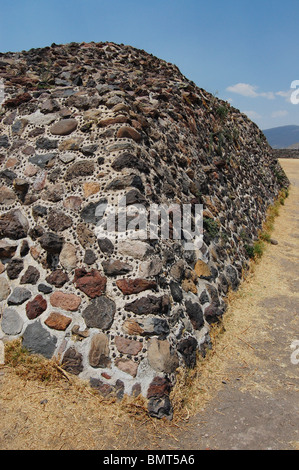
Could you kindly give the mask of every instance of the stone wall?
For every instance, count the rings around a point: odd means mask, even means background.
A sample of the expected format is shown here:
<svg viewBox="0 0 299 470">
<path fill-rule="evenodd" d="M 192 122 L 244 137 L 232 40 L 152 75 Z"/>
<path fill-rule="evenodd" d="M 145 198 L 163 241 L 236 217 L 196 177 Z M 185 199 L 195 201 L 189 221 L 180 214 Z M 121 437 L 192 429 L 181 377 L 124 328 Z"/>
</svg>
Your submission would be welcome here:
<svg viewBox="0 0 299 470">
<path fill-rule="evenodd" d="M 86 379 L 104 395 L 142 394 L 149 399 L 149 410 L 152 416 L 172 415 L 169 395 L 179 366 L 192 368 L 210 345 L 209 330 L 211 324 L 220 320 L 226 308 L 225 298 L 229 289 L 236 290 L 249 262 L 248 249 L 256 239 L 267 209 L 287 181 L 264 136 L 254 123 L 227 103 L 217 99 L 185 78 L 176 67 L 132 47 L 107 43 L 58 46 L 0 55 L 0 75 L 5 85 L 5 95 L 0 114 L 1 207 L 0 226 L 0 264 L 1 338 L 5 341 L 21 337 L 25 347 L 48 358 L 59 357 L 65 370 Z M 115 204 L 120 196 L 126 197 L 127 210 L 137 204 L 149 207 L 153 204 L 204 204 L 204 244 L 196 251 L 185 250 L 186 239 L 121 239 L 119 232 L 114 239 L 97 236 L 97 225 L 102 216 L 96 208 Z"/>
<path fill-rule="evenodd" d="M 274 157 L 278 159 L 283 158 L 288 158 L 295 159 L 299 158 L 299 149 L 274 149 L 273 152 Z"/>
</svg>

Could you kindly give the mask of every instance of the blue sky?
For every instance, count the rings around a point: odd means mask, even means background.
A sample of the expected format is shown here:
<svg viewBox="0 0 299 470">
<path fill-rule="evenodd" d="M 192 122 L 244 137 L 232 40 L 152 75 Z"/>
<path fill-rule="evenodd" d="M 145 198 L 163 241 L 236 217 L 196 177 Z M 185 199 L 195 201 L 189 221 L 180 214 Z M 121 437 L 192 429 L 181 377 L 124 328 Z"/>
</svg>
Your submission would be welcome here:
<svg viewBox="0 0 299 470">
<path fill-rule="evenodd" d="M 105 0 L 0 0 L 0 52 L 28 50 L 32 48 L 72 42 L 107 41 L 126 44 L 142 49 L 178 66 L 183 74 L 198 85 L 222 99 L 230 101 L 232 105 L 244 112 L 263 129 L 292 124 L 299 125 L 299 105 L 290 103 L 291 82 L 299 79 L 299 43 L 298 38 L 299 0 Z"/>
</svg>

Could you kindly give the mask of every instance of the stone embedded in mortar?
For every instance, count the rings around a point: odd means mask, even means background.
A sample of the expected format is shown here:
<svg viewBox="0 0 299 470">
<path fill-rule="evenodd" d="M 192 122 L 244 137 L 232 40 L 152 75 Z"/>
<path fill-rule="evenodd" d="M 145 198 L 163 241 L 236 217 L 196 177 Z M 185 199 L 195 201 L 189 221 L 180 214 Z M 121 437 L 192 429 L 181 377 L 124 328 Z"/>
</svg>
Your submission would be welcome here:
<svg viewBox="0 0 299 470">
<path fill-rule="evenodd" d="M 0 216 L 0 238 L 8 238 L 14 240 L 23 239 L 21 238 L 26 238 L 28 232 L 29 226 L 28 220 L 24 215 L 20 209 L 14 209 L 8 212 L 7 212 Z"/>
<path fill-rule="evenodd" d="M 59 288 L 66 284 L 69 280 L 67 273 L 66 273 L 61 269 L 57 269 L 52 272 L 48 276 L 47 275 L 45 279 L 49 284 L 54 285 L 54 286 Z"/>
<path fill-rule="evenodd" d="M 45 249 L 48 253 L 53 254 L 58 254 L 61 252 L 63 245 L 64 241 L 63 237 L 51 232 L 46 232 L 40 237 L 39 242 L 43 249 Z"/>
<path fill-rule="evenodd" d="M 83 357 L 81 353 L 77 352 L 75 348 L 74 347 L 70 347 L 65 353 L 63 357 L 62 364 L 62 366 L 65 371 L 74 375 L 79 375 L 83 370 Z"/>
<path fill-rule="evenodd" d="M 182 340 L 178 343 L 178 350 L 181 354 L 187 367 L 190 368 L 194 368 L 196 364 L 196 353 L 198 346 L 197 340 L 191 336 Z"/>
<path fill-rule="evenodd" d="M 80 177 L 92 176 L 95 170 L 95 165 L 93 161 L 89 161 L 83 160 L 81 161 L 75 162 L 75 163 L 68 167 L 64 178 L 66 182 L 70 181 L 75 178 Z"/>
<path fill-rule="evenodd" d="M 38 166 L 43 169 L 49 167 L 53 164 L 57 154 L 52 152 L 53 153 L 43 154 L 38 154 L 33 156 L 29 158 L 29 162 L 33 164 Z"/>
<path fill-rule="evenodd" d="M 106 291 L 107 278 L 103 276 L 100 272 L 95 269 L 90 270 L 92 271 L 87 272 L 85 268 L 79 268 L 75 270 L 74 280 L 73 281 L 76 287 L 93 299 L 96 297 L 100 296 Z"/>
<path fill-rule="evenodd" d="M 115 343 L 117 350 L 121 353 L 131 355 L 136 355 L 142 350 L 143 344 L 142 342 L 137 341 L 133 340 L 120 336 L 116 336 L 115 339 Z"/>
<path fill-rule="evenodd" d="M 118 260 L 114 260 L 110 259 L 109 261 L 104 261 L 102 262 L 102 266 L 104 270 L 104 273 L 108 276 L 116 276 L 125 274 L 131 272 L 133 268 L 130 264 Z"/>
<path fill-rule="evenodd" d="M 78 123 L 75 119 L 64 119 L 60 121 L 51 126 L 50 130 L 51 134 L 55 135 L 59 135 L 63 136 L 68 135 L 75 131 L 77 127 Z"/>
<path fill-rule="evenodd" d="M 13 280 L 18 278 L 20 273 L 21 273 L 24 268 L 24 264 L 23 260 L 18 258 L 15 258 L 11 260 L 7 265 L 6 271 L 9 278 L 9 279 Z"/>
<path fill-rule="evenodd" d="M 139 364 L 129 359 L 123 358 L 118 358 L 115 362 L 116 365 L 121 371 L 126 373 L 132 376 L 132 377 L 136 377 L 138 369 Z"/>
<path fill-rule="evenodd" d="M 91 343 L 89 353 L 89 364 L 94 368 L 105 368 L 110 366 L 111 362 L 109 355 L 109 340 L 106 334 L 102 333 L 98 333 L 92 336 Z"/>
<path fill-rule="evenodd" d="M 33 300 L 28 302 L 26 305 L 26 314 L 29 320 L 32 320 L 36 318 L 42 314 L 47 308 L 47 303 L 45 299 L 43 298 L 41 294 L 38 294 Z"/>
<path fill-rule="evenodd" d="M 11 291 L 11 289 L 9 283 L 6 279 L 5 277 L 0 277 L 0 302 L 6 299 L 9 295 Z"/>
<path fill-rule="evenodd" d="M 153 257 L 153 258 L 147 261 L 140 263 L 139 268 L 139 275 L 144 278 L 147 278 L 156 276 L 160 274 L 163 268 L 163 264 L 162 260 L 158 257 Z"/>
<path fill-rule="evenodd" d="M 18 245 L 15 243 L 7 239 L 3 239 L 5 240 L 0 240 L 0 259 L 4 259 L 11 258 L 15 255 Z"/>
<path fill-rule="evenodd" d="M 100 249 L 102 253 L 109 255 L 113 254 L 114 250 L 114 246 L 112 242 L 107 238 L 99 238 L 98 240 L 98 244 Z"/>
<path fill-rule="evenodd" d="M 72 321 L 72 319 L 64 315 L 57 312 L 52 312 L 49 316 L 45 321 L 45 323 L 49 328 L 54 329 L 60 331 L 65 331 Z"/>
<path fill-rule="evenodd" d="M 13 291 L 7 300 L 8 305 L 20 305 L 22 304 L 32 296 L 32 294 L 30 290 L 25 288 L 19 287 L 15 287 Z"/>
<path fill-rule="evenodd" d="M 147 392 L 147 398 L 157 397 L 161 398 L 165 396 L 169 396 L 170 393 L 172 388 L 171 382 L 167 378 L 156 376 L 151 382 Z"/>
<path fill-rule="evenodd" d="M 56 291 L 50 295 L 50 302 L 52 306 L 63 310 L 74 312 L 78 310 L 81 304 L 81 298 L 75 294 L 63 292 L 61 291 Z"/>
<path fill-rule="evenodd" d="M 168 374 L 174 373 L 179 366 L 179 360 L 177 354 L 171 347 L 170 343 L 166 340 L 160 340 L 156 338 L 152 338 L 149 342 L 148 349 L 148 358 L 149 364 L 154 370 L 158 372 L 162 372 Z"/>
<path fill-rule="evenodd" d="M 58 232 L 63 231 L 70 227 L 72 227 L 73 223 L 73 221 L 71 217 L 67 215 L 62 211 L 55 209 L 51 209 L 49 212 L 48 216 L 47 223 L 50 229 L 54 232 Z"/>
<path fill-rule="evenodd" d="M 150 295 L 146 296 L 148 297 L 143 297 L 125 305 L 125 311 L 132 312 L 138 315 L 161 315 L 169 313 L 170 305 L 169 297 L 166 295 L 157 297 Z"/>
<path fill-rule="evenodd" d="M 149 257 L 154 253 L 154 249 L 147 243 L 142 241 L 136 240 L 131 241 L 129 240 L 123 240 L 125 241 L 120 241 L 118 244 L 118 253 L 124 256 L 128 256 L 137 259 L 143 260 Z"/>
<path fill-rule="evenodd" d="M 51 359 L 53 355 L 56 348 L 57 340 L 56 336 L 52 335 L 41 325 L 40 321 L 36 321 L 28 325 L 23 335 L 23 340 L 22 345 L 31 352 L 36 354 L 40 354 L 49 359 Z"/>
<path fill-rule="evenodd" d="M 116 281 L 116 283 L 117 287 L 121 290 L 124 295 L 128 295 L 135 294 L 148 290 L 157 290 L 158 287 L 156 282 L 154 281 L 149 281 L 145 279 L 142 279 L 138 278 L 136 279 L 121 279 Z"/>
<path fill-rule="evenodd" d="M 116 137 L 119 138 L 125 138 L 132 139 L 136 142 L 140 142 L 142 138 L 139 132 L 137 132 L 134 128 L 126 126 L 122 127 L 117 131 Z"/>
<path fill-rule="evenodd" d="M 195 330 L 200 330 L 203 325 L 204 325 L 204 321 L 203 312 L 201 307 L 199 303 L 190 301 L 191 300 L 186 300 L 185 304 L 186 310 L 186 311 Z"/>
<path fill-rule="evenodd" d="M 19 334 L 22 330 L 24 322 L 16 310 L 8 307 L 4 309 L 2 316 L 1 324 L 1 328 L 2 330 L 5 334 L 14 336 Z"/>
<path fill-rule="evenodd" d="M 78 264 L 77 249 L 72 243 L 66 242 L 63 247 L 60 253 L 59 259 L 60 263 L 64 269 L 68 272 L 69 272 L 76 268 L 77 264 Z"/>
<path fill-rule="evenodd" d="M 160 339 L 166 337 L 170 332 L 170 328 L 167 320 L 155 317 L 150 318 L 139 319 L 137 320 L 133 319 L 129 319 L 125 321 L 122 327 L 124 332 L 125 333 L 132 336 L 158 336 Z"/>
<path fill-rule="evenodd" d="M 40 277 L 40 273 L 37 268 L 36 268 L 33 266 L 29 266 L 20 280 L 20 284 L 30 284 L 35 285 L 39 279 Z"/>
<path fill-rule="evenodd" d="M 116 311 L 116 305 L 114 301 L 104 296 L 100 296 L 90 301 L 89 304 L 83 312 L 82 315 L 88 328 L 97 328 L 103 330 L 108 330 L 111 326 L 113 322 Z"/>
<path fill-rule="evenodd" d="M 16 195 L 14 191 L 11 189 L 5 186 L 1 186 L 0 191 L 0 204 L 7 205 L 13 204 L 13 203 L 16 199 Z"/>
</svg>

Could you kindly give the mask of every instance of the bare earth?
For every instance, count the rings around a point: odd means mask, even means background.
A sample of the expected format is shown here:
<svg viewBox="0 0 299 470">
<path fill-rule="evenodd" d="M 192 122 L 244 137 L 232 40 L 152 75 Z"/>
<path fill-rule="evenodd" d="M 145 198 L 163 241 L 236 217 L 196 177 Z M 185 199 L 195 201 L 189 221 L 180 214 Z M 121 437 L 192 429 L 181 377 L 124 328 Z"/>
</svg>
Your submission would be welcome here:
<svg viewBox="0 0 299 470">
<path fill-rule="evenodd" d="M 53 450 L 60 449 L 183 450 L 221 449 L 252 450 L 286 450 L 299 449 L 299 346 L 292 346 L 299 336 L 299 160 L 280 160 L 292 184 L 289 197 L 281 208 L 272 237 L 278 241 L 278 245 L 268 245 L 265 254 L 236 294 L 232 298 L 224 320 L 225 332 L 215 337 L 213 350 L 194 373 L 188 384 L 186 397 L 171 423 L 152 420 L 147 417 L 141 403 L 123 405 L 105 401 L 94 395 L 87 389 L 81 390 L 65 379 L 54 385 L 47 385 L 18 377 L 6 367 L 0 369 L 0 449 L 46 449 Z M 175 402 L 181 392 L 178 389 L 173 397 Z"/>
</svg>

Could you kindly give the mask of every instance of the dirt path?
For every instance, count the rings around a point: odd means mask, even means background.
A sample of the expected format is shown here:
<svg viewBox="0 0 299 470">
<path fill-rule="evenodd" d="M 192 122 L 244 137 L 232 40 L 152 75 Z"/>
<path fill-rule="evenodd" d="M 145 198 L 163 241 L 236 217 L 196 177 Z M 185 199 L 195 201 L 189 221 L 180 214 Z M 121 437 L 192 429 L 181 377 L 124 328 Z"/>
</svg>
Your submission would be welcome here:
<svg viewBox="0 0 299 470">
<path fill-rule="evenodd" d="M 265 254 L 252 273 L 232 300 L 224 321 L 225 332 L 215 338 L 213 351 L 189 380 L 187 397 L 181 408 L 180 416 L 171 423 L 148 420 L 141 404 L 124 406 L 99 400 L 88 391 L 75 387 L 67 381 L 51 386 L 17 377 L 6 368 L 0 370 L 0 449 L 148 449 L 152 450 L 241 449 L 299 449 L 299 365 L 296 350 L 290 347 L 299 337 L 299 160 L 281 160 L 282 164 L 292 183 L 290 194 L 275 223 L 273 238 L 278 241 L 278 245 L 268 245 Z"/>
</svg>

